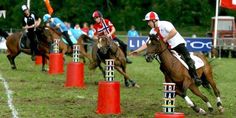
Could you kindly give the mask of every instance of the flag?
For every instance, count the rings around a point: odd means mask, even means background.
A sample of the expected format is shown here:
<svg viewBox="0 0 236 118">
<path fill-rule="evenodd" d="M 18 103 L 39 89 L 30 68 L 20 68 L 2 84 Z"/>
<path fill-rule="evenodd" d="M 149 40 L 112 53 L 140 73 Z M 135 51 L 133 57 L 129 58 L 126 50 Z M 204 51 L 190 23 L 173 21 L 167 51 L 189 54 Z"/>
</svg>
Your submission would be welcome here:
<svg viewBox="0 0 236 118">
<path fill-rule="evenodd" d="M 51 7 L 50 2 L 49 0 L 44 0 L 47 10 L 50 15 L 53 13 L 53 8 Z"/>
<path fill-rule="evenodd" d="M 236 0 L 221 0 L 220 6 L 224 8 L 226 8 L 236 10 Z"/>
</svg>

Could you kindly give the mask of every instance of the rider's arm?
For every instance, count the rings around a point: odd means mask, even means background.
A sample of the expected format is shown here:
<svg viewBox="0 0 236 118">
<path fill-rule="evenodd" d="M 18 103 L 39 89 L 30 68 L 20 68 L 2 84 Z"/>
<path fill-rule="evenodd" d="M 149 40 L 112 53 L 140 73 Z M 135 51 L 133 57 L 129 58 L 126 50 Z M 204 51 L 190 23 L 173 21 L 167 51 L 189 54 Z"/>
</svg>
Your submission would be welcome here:
<svg viewBox="0 0 236 118">
<path fill-rule="evenodd" d="M 38 18 L 35 22 L 35 27 L 38 27 L 39 26 L 41 22 L 41 18 Z"/>
<path fill-rule="evenodd" d="M 132 55 L 136 53 L 136 54 L 141 52 L 147 48 L 146 42 L 145 44 L 144 44 L 140 47 L 134 51 L 130 52 L 129 55 Z"/>
<path fill-rule="evenodd" d="M 108 35 L 108 37 L 112 36 L 115 32 L 116 30 L 114 26 L 112 26 L 112 30 L 111 31 Z"/>
</svg>

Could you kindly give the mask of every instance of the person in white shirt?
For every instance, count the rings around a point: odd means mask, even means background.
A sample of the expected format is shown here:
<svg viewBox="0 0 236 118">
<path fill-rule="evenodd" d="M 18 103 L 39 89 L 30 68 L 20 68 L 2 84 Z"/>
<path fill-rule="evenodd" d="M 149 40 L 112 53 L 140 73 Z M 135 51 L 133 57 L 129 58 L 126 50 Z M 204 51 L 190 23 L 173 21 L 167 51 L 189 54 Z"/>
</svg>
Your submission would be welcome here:
<svg viewBox="0 0 236 118">
<path fill-rule="evenodd" d="M 181 55 L 183 59 L 189 67 L 189 72 L 190 76 L 194 79 L 196 85 L 200 85 L 202 82 L 197 75 L 196 70 L 194 63 L 195 62 L 191 59 L 190 54 L 185 46 L 186 42 L 182 36 L 178 33 L 174 26 L 170 22 L 166 21 L 160 21 L 158 16 L 155 12 L 151 11 L 152 12 L 147 13 L 145 17 L 144 21 L 146 21 L 148 25 L 152 28 L 150 32 L 150 34 L 154 34 L 156 35 L 162 40 L 168 44 L 168 48 L 171 50 L 174 50 Z M 142 51 L 147 48 L 147 45 L 145 44 L 141 46 L 141 47 L 134 51 L 129 54 L 131 54 L 138 53 Z"/>
</svg>

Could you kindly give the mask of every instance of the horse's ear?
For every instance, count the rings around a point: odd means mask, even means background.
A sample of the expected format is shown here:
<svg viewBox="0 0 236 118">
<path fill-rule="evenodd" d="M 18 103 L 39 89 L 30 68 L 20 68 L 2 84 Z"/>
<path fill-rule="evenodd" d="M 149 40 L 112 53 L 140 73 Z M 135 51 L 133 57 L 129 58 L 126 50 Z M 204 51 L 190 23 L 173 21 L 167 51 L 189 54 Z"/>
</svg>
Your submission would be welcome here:
<svg viewBox="0 0 236 118">
<path fill-rule="evenodd" d="M 155 34 L 150 34 L 149 36 L 151 41 L 152 40 L 157 39 L 157 36 Z"/>
</svg>

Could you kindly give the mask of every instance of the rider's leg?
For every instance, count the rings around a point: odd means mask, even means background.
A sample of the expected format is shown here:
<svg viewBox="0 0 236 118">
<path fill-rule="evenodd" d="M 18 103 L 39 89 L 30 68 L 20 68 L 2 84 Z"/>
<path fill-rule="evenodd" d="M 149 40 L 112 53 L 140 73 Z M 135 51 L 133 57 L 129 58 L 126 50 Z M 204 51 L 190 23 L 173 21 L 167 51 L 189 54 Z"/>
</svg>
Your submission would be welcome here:
<svg viewBox="0 0 236 118">
<path fill-rule="evenodd" d="M 120 47 L 122 50 L 126 58 L 126 62 L 128 63 L 132 63 L 132 61 L 127 58 L 127 45 L 121 40 L 116 37 L 117 38 L 112 39 L 118 42 L 120 46 Z"/>
<path fill-rule="evenodd" d="M 70 39 L 69 34 L 68 36 L 68 31 L 66 31 L 62 32 L 62 33 L 65 38 L 65 39 L 68 43 L 71 48 L 72 50 L 73 48 L 73 44 L 71 40 Z"/>
<path fill-rule="evenodd" d="M 28 38 L 30 39 L 30 43 L 31 55 L 32 57 L 30 58 L 34 61 L 35 60 L 35 56 L 37 53 L 37 46 L 36 41 L 35 37 L 36 39 L 35 32 L 34 31 L 30 32 L 30 30 L 27 34 Z"/>
<path fill-rule="evenodd" d="M 189 72 L 190 76 L 194 79 L 196 85 L 200 85 L 202 83 L 201 79 L 198 78 L 200 77 L 198 77 L 194 63 L 195 62 L 191 59 L 190 54 L 185 46 L 185 44 L 180 44 L 174 48 L 172 49 L 175 50 L 177 53 L 181 54 L 182 57 L 188 66 L 189 68 Z"/>
</svg>

